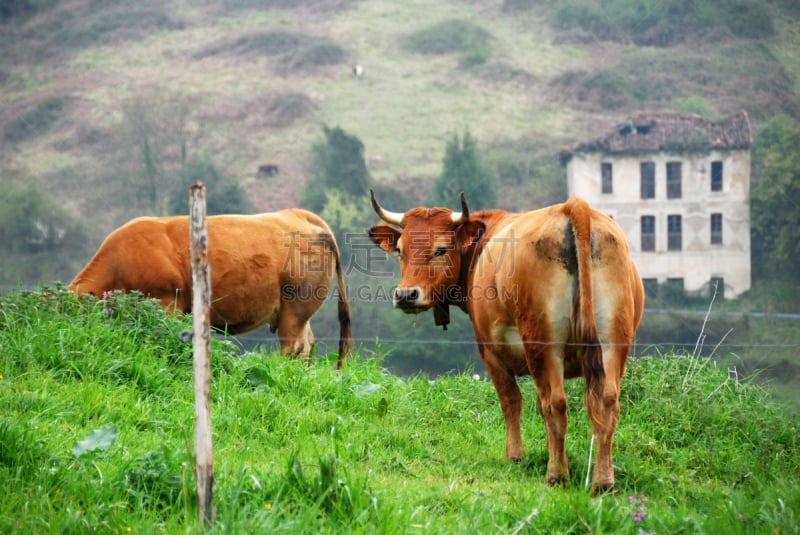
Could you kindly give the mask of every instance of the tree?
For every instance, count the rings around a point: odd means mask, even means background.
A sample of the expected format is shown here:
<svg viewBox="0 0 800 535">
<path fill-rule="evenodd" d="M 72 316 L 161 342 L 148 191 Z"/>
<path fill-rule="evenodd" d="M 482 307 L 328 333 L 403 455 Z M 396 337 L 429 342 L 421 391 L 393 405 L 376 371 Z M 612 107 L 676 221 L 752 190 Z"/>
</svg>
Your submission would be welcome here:
<svg viewBox="0 0 800 535">
<path fill-rule="evenodd" d="M 30 179 L 17 182 L 9 180 L 3 185 L 3 193 L 0 197 L 0 285 L 30 284 L 59 279 L 68 281 L 87 255 L 87 233 L 81 221 L 73 218 L 44 191 L 40 190 Z"/>
<path fill-rule="evenodd" d="M 496 202 L 496 195 L 494 185 L 491 176 L 480 162 L 476 140 L 471 136 L 470 131 L 466 130 L 461 141 L 456 133 L 446 145 L 442 172 L 434 184 L 431 200 L 432 205 L 448 206 L 458 202 L 460 194 L 464 192 L 470 207 L 476 209 L 492 207 Z"/>
<path fill-rule="evenodd" d="M 751 223 L 753 242 L 753 257 L 762 264 L 763 272 L 793 274 L 800 263 L 800 153 L 797 149 L 800 144 L 800 128 L 795 127 L 789 130 L 771 145 L 760 150 L 758 156 L 763 167 L 762 176 L 753 186 L 751 194 Z"/>
<path fill-rule="evenodd" d="M 364 145 L 358 138 L 337 127 L 333 128 L 323 125 L 324 142 L 315 144 L 312 148 L 311 176 L 302 195 L 301 204 L 312 211 L 322 212 L 327 202 L 327 193 L 334 188 L 344 194 L 340 199 L 346 202 L 364 198 L 368 193 L 371 183 L 371 178 L 364 157 Z"/>
<path fill-rule="evenodd" d="M 32 254 L 45 251 L 53 253 L 67 247 L 77 247 L 86 238 L 80 222 L 73 220 L 65 210 L 55 204 L 50 197 L 32 183 L 19 183 L 4 187 L 4 194 L 0 199 L 0 251 L 16 255 Z"/>
<path fill-rule="evenodd" d="M 206 185 L 207 193 L 207 215 L 231 213 L 246 213 L 251 210 L 243 189 L 238 183 L 226 179 L 224 175 L 218 170 L 211 160 L 199 157 L 190 159 L 186 164 L 180 175 L 180 182 L 182 187 L 173 192 L 170 201 L 170 213 L 184 215 L 189 213 L 188 198 L 188 188 L 200 180 Z"/>
<path fill-rule="evenodd" d="M 137 156 L 135 160 L 137 164 L 133 172 L 133 186 L 143 199 L 148 210 L 157 215 L 164 215 L 169 212 L 170 202 L 178 190 L 184 190 L 189 187 L 180 180 L 184 174 L 190 151 L 196 140 L 197 135 L 190 126 L 191 101 L 184 97 L 161 94 L 155 90 L 150 90 L 124 103 L 123 108 L 128 144 Z"/>
</svg>

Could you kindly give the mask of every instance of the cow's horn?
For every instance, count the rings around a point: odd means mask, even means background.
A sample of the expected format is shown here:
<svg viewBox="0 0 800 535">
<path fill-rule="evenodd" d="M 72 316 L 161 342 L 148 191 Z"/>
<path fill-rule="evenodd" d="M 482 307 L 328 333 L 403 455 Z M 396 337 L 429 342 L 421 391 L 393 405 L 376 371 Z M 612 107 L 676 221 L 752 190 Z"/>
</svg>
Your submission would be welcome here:
<svg viewBox="0 0 800 535">
<path fill-rule="evenodd" d="M 454 225 L 462 224 L 468 221 L 469 217 L 469 210 L 467 205 L 465 195 L 462 191 L 460 197 L 462 208 L 462 212 L 453 212 L 451 215 L 452 220 Z"/>
<path fill-rule="evenodd" d="M 373 208 L 379 217 L 386 222 L 392 224 L 399 226 L 403 226 L 401 223 L 404 215 L 403 213 L 393 212 L 388 211 L 382 208 L 378 203 L 375 196 L 374 191 L 370 189 L 371 200 Z"/>
</svg>

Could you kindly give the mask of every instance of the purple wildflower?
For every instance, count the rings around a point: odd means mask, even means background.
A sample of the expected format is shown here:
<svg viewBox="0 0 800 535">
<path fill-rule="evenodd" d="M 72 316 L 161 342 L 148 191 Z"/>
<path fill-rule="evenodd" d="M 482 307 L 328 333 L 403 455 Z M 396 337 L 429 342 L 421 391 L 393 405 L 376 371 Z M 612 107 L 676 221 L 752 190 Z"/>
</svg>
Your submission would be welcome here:
<svg viewBox="0 0 800 535">
<path fill-rule="evenodd" d="M 647 497 L 643 496 L 641 498 L 636 496 L 629 496 L 628 500 L 629 500 L 630 505 L 634 506 L 631 510 L 629 514 L 633 518 L 634 522 L 640 522 L 646 517 L 646 512 L 643 505 L 647 502 Z"/>
</svg>

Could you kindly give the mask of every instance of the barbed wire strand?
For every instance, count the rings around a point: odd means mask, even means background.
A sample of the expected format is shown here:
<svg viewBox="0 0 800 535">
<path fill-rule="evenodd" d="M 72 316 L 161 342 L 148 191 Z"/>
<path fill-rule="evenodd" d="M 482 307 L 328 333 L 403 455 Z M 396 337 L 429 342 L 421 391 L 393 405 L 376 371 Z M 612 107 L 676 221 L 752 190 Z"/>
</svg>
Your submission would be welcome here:
<svg viewBox="0 0 800 535">
<path fill-rule="evenodd" d="M 761 344 L 724 343 L 714 347 L 759 348 L 770 348 L 774 349 L 781 348 L 800 348 L 800 343 L 794 344 L 767 343 Z M 412 341 L 416 344 L 445 345 L 480 345 L 476 340 L 460 339 L 453 340 L 431 339 L 420 339 L 416 338 Z M 364 343 L 397 344 L 408 344 L 410 339 L 388 338 L 376 336 L 372 337 L 353 337 L 354 342 Z M 631 344 L 632 347 L 640 348 L 659 347 L 696 347 L 694 342 L 649 342 Z M 277 342 L 277 335 L 261 336 L 255 334 L 245 335 L 228 335 L 223 338 L 240 341 L 271 342 Z M 339 337 L 314 337 L 317 344 L 321 342 L 338 344 Z M 562 345 L 562 342 L 552 341 L 548 342 L 542 341 L 529 341 L 523 343 L 534 345 Z M 495 342 L 485 342 L 481 344 L 492 345 L 519 345 L 517 344 L 499 344 Z M 583 346 L 586 344 L 576 343 L 570 343 L 569 346 Z M 604 344 L 610 346 L 623 344 Z"/>
</svg>

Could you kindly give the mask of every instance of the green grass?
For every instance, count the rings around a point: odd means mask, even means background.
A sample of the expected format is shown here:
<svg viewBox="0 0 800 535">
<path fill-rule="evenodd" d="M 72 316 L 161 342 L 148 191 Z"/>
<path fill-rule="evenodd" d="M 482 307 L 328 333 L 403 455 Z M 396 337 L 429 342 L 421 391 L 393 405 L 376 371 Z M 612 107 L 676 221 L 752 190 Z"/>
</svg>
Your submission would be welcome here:
<svg viewBox="0 0 800 535">
<path fill-rule="evenodd" d="M 310 365 L 262 352 L 237 353 L 232 345 L 221 339 L 212 342 L 211 408 L 213 423 L 216 520 L 209 532 L 364 533 L 796 533 L 800 508 L 800 463 L 797 456 L 800 421 L 769 401 L 761 388 L 738 383 L 708 361 L 686 357 L 642 358 L 631 361 L 623 384 L 622 411 L 615 443 L 616 493 L 592 499 L 583 484 L 589 447 L 589 426 L 582 407 L 582 383 L 569 382 L 570 429 L 566 440 L 572 475 L 567 487 L 548 488 L 543 482 L 546 460 L 543 425 L 533 409 L 532 381 L 521 381 L 525 402 L 523 429 L 528 453 L 520 464 L 503 459 L 504 429 L 492 384 L 474 380 L 471 373 L 447 375 L 431 381 L 424 377 L 398 377 L 383 370 L 380 355 L 358 354 L 337 374 L 328 355 Z M 191 454 L 193 427 L 191 349 L 177 338 L 190 323 L 165 316 L 153 302 L 115 294 L 109 301 L 77 301 L 61 289 L 6 293 L 0 301 L 0 532 L 50 533 L 173 533 L 197 530 Z"/>
</svg>

